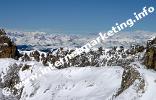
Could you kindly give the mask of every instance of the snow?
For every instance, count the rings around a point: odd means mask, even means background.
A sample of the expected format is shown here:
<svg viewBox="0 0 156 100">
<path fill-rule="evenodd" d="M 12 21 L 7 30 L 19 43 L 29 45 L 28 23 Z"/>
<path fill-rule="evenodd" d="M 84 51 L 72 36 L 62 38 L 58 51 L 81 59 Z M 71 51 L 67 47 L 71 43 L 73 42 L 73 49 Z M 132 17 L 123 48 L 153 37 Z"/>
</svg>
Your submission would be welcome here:
<svg viewBox="0 0 156 100">
<path fill-rule="evenodd" d="M 15 60 L 10 58 L 0 58 L 0 73 L 6 73 L 7 70 L 9 65 L 14 65 L 12 64 L 17 63 L 19 62 Z"/>
<path fill-rule="evenodd" d="M 32 84 L 27 84 L 24 90 L 24 92 L 29 93 L 22 96 L 26 100 L 42 100 L 44 99 L 49 100 L 53 99 L 51 100 L 103 100 L 103 98 L 107 98 L 110 94 L 110 97 L 114 91 L 120 86 L 121 78 L 123 70 L 121 67 L 107 68 L 102 67 L 98 68 L 89 67 L 83 68 L 78 68 L 73 67 L 69 68 L 60 70 L 52 70 L 51 73 L 49 73 L 41 77 L 34 82 L 31 83 L 36 84 L 35 86 L 29 86 Z M 30 90 L 34 90 L 37 87 L 39 87 L 38 92 L 32 97 L 26 97 L 24 96 L 29 95 L 31 94 Z"/>
<path fill-rule="evenodd" d="M 82 34 L 75 34 L 71 35 L 67 34 L 51 33 L 39 32 L 40 31 L 32 32 L 26 32 L 14 31 L 8 30 L 7 33 L 10 38 L 18 45 L 29 45 L 33 46 L 33 49 L 53 48 L 57 48 L 61 46 L 62 47 L 67 47 L 71 48 L 80 47 L 83 45 L 84 45 L 90 41 L 91 41 L 97 37 L 98 37 L 98 33 L 94 34 L 90 34 L 86 35 Z M 113 37 L 109 38 L 102 43 L 97 46 L 102 46 L 108 48 L 114 46 L 119 46 L 124 45 L 122 46 L 128 47 L 132 44 L 142 44 L 146 43 L 147 40 L 155 36 L 156 33 L 155 32 L 141 31 L 136 31 L 132 32 L 119 32 L 119 33 L 114 35 Z"/>
<path fill-rule="evenodd" d="M 120 66 L 116 66 L 94 67 L 71 67 L 64 69 L 58 69 L 52 68 L 47 73 L 37 77 L 35 80 L 31 80 L 26 82 L 24 80 L 32 76 L 33 74 L 38 73 L 46 67 L 41 64 L 41 63 L 34 61 L 30 61 L 28 62 L 24 62 L 22 63 L 28 64 L 33 66 L 31 69 L 19 72 L 20 77 L 23 82 L 24 88 L 22 94 L 21 100 L 111 100 L 111 98 L 117 91 L 120 88 L 121 84 L 123 70 Z M 117 97 L 112 100 L 155 100 L 156 96 L 155 94 L 156 92 L 156 72 L 153 70 L 149 70 L 145 68 L 146 67 L 142 65 L 138 62 L 135 62 L 136 67 L 140 74 L 142 76 L 145 81 L 145 92 L 143 93 L 136 93 L 135 87 L 136 89 L 137 79 L 134 84 L 124 91 Z M 4 58 L 5 59 L 0 59 L 0 71 L 2 75 L 1 77 L 6 74 L 6 70 L 7 70 L 9 65 L 16 63 L 18 64 L 22 62 L 20 62 L 12 59 Z M 0 87 L 0 98 L 6 97 L 11 98 L 7 96 L 9 95 L 4 94 L 4 92 Z"/>
<path fill-rule="evenodd" d="M 155 100 L 156 98 L 156 94 L 155 96 L 156 90 L 156 79 L 155 75 L 156 77 L 156 72 L 152 70 L 149 70 L 143 69 L 139 71 L 143 74 L 146 81 L 146 91 L 144 95 L 143 95 L 141 100 Z"/>
</svg>

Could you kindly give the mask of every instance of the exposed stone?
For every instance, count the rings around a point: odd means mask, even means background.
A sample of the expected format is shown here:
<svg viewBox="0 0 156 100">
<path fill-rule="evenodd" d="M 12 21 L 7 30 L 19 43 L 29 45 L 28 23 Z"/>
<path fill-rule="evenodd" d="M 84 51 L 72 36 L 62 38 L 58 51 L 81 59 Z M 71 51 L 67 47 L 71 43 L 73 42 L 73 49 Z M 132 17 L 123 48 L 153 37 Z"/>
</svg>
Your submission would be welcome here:
<svg viewBox="0 0 156 100">
<path fill-rule="evenodd" d="M 22 71 L 28 70 L 31 66 L 31 65 L 26 64 L 22 67 Z"/>
<path fill-rule="evenodd" d="M 156 70 L 156 38 L 155 38 L 152 40 L 147 42 L 147 50 L 146 50 L 144 62 L 145 66 L 147 66 L 147 68 Z"/>
<path fill-rule="evenodd" d="M 39 62 L 40 60 L 40 53 L 36 50 L 29 55 L 32 57 L 34 57 L 35 60 Z"/>
<path fill-rule="evenodd" d="M 19 71 L 21 67 L 22 66 L 20 66 L 15 63 L 14 64 L 9 66 L 9 69 L 8 69 L 6 74 L 3 78 L 4 81 L 2 83 L 4 87 L 2 88 L 7 88 L 11 93 L 13 95 L 17 98 L 18 98 L 18 100 L 20 99 L 23 88 L 23 87 L 19 89 L 20 88 L 16 88 L 16 85 L 20 83 L 21 79 L 20 81 L 19 72 Z M 4 100 L 9 100 L 7 99 L 6 99 Z"/>
<path fill-rule="evenodd" d="M 0 58 L 13 58 L 18 59 L 19 55 L 19 53 L 16 46 L 11 40 L 9 37 L 8 38 L 4 30 L 2 29 L 0 29 Z"/>
<path fill-rule="evenodd" d="M 136 89 L 136 93 L 144 93 L 145 91 L 145 81 L 141 75 L 140 74 L 136 67 L 135 63 L 134 65 L 129 65 L 131 66 L 124 67 L 124 71 L 122 77 L 121 86 L 118 90 L 116 94 L 115 93 L 114 97 L 120 96 L 119 95 L 131 86 L 133 85 L 137 87 L 135 87 Z"/>
</svg>

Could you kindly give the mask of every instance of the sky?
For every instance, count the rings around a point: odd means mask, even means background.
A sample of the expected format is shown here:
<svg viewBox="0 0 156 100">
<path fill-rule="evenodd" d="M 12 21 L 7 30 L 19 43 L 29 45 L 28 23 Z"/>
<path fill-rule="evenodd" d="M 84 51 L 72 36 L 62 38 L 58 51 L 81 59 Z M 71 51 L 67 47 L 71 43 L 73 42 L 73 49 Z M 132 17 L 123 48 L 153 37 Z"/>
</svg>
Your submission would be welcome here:
<svg viewBox="0 0 156 100">
<path fill-rule="evenodd" d="M 54 32 L 71 33 L 75 34 L 78 33 L 82 34 L 89 33 L 93 33 L 110 30 L 110 29 L 116 22 L 120 23 L 132 17 L 133 19 L 133 13 L 136 12 L 141 12 L 143 7 L 148 7 L 152 6 L 155 7 L 155 12 L 142 20 L 136 23 L 132 28 L 128 28 L 128 29 L 124 31 L 134 31 L 139 30 L 152 31 L 156 32 L 156 0 L 0 0 L 0 27 L 8 29 L 16 30 L 31 31 L 35 31 Z"/>
</svg>

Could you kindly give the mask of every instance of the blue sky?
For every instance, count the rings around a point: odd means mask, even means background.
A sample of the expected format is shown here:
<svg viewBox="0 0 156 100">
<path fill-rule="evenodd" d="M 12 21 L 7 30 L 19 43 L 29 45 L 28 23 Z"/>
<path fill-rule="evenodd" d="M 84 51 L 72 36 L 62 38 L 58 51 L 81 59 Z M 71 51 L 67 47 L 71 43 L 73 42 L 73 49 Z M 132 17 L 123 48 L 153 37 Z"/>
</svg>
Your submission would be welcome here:
<svg viewBox="0 0 156 100">
<path fill-rule="evenodd" d="M 36 30 L 41 31 L 53 32 L 76 33 L 91 33 L 105 31 L 110 30 L 111 27 L 117 22 L 119 23 L 125 21 L 130 18 L 133 17 L 133 12 L 140 12 L 144 6 L 154 6 L 156 10 L 156 1 L 154 0 L 0 0 L 0 27 L 17 30 L 36 31 Z M 154 13 L 148 16 L 134 25 L 133 28 L 129 28 L 128 31 L 144 30 L 149 31 L 156 31 L 156 11 Z"/>
</svg>

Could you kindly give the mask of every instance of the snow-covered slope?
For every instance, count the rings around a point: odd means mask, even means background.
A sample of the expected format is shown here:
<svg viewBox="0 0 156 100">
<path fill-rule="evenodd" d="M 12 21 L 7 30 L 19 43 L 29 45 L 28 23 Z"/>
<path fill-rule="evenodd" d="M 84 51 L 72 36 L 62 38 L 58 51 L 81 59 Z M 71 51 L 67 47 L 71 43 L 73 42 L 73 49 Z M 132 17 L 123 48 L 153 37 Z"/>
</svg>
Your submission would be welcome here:
<svg viewBox="0 0 156 100">
<path fill-rule="evenodd" d="M 61 69 L 61 70 L 53 68 L 47 73 L 37 77 L 35 80 L 27 82 L 28 83 L 23 83 L 24 86 L 21 98 L 20 100 L 73 100 L 110 100 L 110 99 L 117 91 L 121 86 L 122 75 L 123 73 L 123 68 L 119 66 L 109 67 L 110 66 L 104 67 L 72 67 L 64 69 Z M 156 90 L 156 72 L 152 70 L 148 70 L 144 68 L 141 64 L 137 63 L 138 68 L 137 69 L 145 81 L 145 88 L 144 93 L 137 93 L 136 90 L 137 84 L 134 84 L 124 91 L 117 97 L 112 100 L 155 100 L 156 96 L 155 94 Z M 19 73 L 21 80 L 25 79 L 26 77 L 27 76 L 32 75 L 35 73 L 42 73 L 39 71 L 44 70 L 45 66 L 43 66 L 39 63 L 35 61 L 30 61 L 32 62 L 22 62 L 33 66 L 32 68 L 24 71 L 20 71 Z M 0 59 L 1 68 L 0 69 L 1 72 L 6 73 L 7 67 L 5 67 L 11 64 L 16 63 L 14 62 L 19 63 L 18 61 L 11 59 Z M 10 96 L 6 95 L 2 89 L 0 89 L 0 93 L 3 98 L 11 98 Z"/>
<path fill-rule="evenodd" d="M 104 98 L 106 99 L 107 97 L 112 95 L 112 94 L 120 85 L 120 84 L 122 73 L 123 70 L 119 67 L 111 68 L 93 68 L 89 67 L 85 68 L 78 68 L 73 67 L 69 68 L 61 70 L 53 70 L 49 73 L 40 77 L 35 81 L 31 83 L 24 85 L 26 86 L 23 91 L 24 94 L 22 96 L 23 99 L 30 100 L 45 100 L 43 99 L 50 100 L 104 100 Z M 36 84 L 34 85 L 32 87 L 32 84 Z"/>
</svg>

